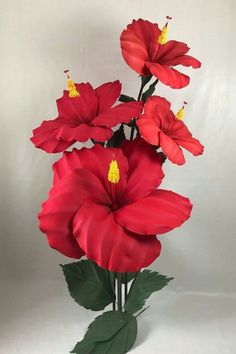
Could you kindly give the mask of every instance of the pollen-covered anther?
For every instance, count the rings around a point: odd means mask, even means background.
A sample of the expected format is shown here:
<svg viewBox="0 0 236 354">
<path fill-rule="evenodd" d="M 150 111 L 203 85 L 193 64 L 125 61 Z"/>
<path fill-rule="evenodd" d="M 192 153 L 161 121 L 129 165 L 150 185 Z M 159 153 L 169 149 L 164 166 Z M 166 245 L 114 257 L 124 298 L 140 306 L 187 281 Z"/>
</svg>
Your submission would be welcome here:
<svg viewBox="0 0 236 354">
<path fill-rule="evenodd" d="M 108 181 L 113 184 L 115 184 L 119 182 L 120 178 L 119 168 L 118 164 L 116 160 L 112 160 L 110 163 L 109 167 L 108 176 Z"/>
<path fill-rule="evenodd" d="M 185 107 L 187 104 L 186 100 L 185 102 L 184 100 L 183 105 L 176 114 L 176 118 L 179 120 L 183 120 Z"/>
<path fill-rule="evenodd" d="M 69 74 L 69 70 L 65 70 L 64 73 L 66 73 L 67 77 L 67 84 L 69 93 L 69 97 L 71 97 L 71 98 L 80 96 L 79 92 L 76 87 L 74 83 Z"/>
<path fill-rule="evenodd" d="M 162 45 L 167 43 L 168 39 L 167 41 L 168 29 L 168 21 L 172 19 L 172 17 L 168 16 L 166 16 L 166 18 L 167 20 L 165 25 L 163 26 L 162 31 L 158 39 L 158 43 Z"/>
</svg>

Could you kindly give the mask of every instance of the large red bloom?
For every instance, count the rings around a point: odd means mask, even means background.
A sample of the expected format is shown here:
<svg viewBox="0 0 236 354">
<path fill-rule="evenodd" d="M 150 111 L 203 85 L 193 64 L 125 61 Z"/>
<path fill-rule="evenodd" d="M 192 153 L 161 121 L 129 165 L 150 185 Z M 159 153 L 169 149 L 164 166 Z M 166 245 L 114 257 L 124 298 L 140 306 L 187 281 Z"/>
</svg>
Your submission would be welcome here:
<svg viewBox="0 0 236 354">
<path fill-rule="evenodd" d="M 109 270 L 118 272 L 137 271 L 153 262 L 160 255 L 161 245 L 155 235 L 167 232 L 179 226 L 189 218 L 192 206 L 188 199 L 173 192 L 160 189 L 156 189 L 160 184 L 164 175 L 162 171 L 162 157 L 148 144 L 140 138 L 130 142 L 126 142 L 122 149 L 116 148 L 107 148 L 97 145 L 90 149 L 84 148 L 80 150 L 75 149 L 71 152 L 65 152 L 62 158 L 54 164 L 54 184 L 49 194 L 48 200 L 42 205 L 42 210 L 39 215 L 40 228 L 47 236 L 50 246 L 67 256 L 75 258 L 79 258 L 84 254 L 100 266 Z"/>
<path fill-rule="evenodd" d="M 74 84 L 79 95 L 75 97 L 70 97 L 69 92 L 65 90 L 63 96 L 57 100 L 58 118 L 43 122 L 41 126 L 33 130 L 33 136 L 31 139 L 35 146 L 44 150 L 50 153 L 62 152 L 77 141 L 84 142 L 91 138 L 98 142 L 103 142 L 110 138 L 112 134 L 111 128 L 120 123 L 128 123 L 132 118 L 137 116 L 142 111 L 142 102 L 136 102 L 122 103 L 114 107 L 112 107 L 120 95 L 121 89 L 121 85 L 119 81 L 105 83 L 95 89 L 88 83 Z"/>
<path fill-rule="evenodd" d="M 192 135 L 182 120 L 178 120 L 170 108 L 170 103 L 165 98 L 157 96 L 149 97 L 144 107 L 144 113 L 138 118 L 137 123 L 141 136 L 150 144 L 161 147 L 165 155 L 174 163 L 182 166 L 185 162 L 184 154 L 180 146 L 186 149 L 196 156 L 203 153 L 204 148 L 198 140 L 192 137 Z"/>
<path fill-rule="evenodd" d="M 181 73 L 175 69 L 172 68 L 177 65 L 190 66 L 194 68 L 198 68 L 202 65 L 198 60 L 186 54 L 189 50 L 189 47 L 184 43 L 172 40 L 168 41 L 164 44 L 159 44 L 159 39 L 162 32 L 159 28 L 157 24 L 141 19 L 137 20 L 133 20 L 132 24 L 128 25 L 126 30 L 123 31 L 120 38 L 121 44 L 122 54 L 127 64 L 139 74 L 143 76 L 153 75 L 163 83 L 173 88 L 181 88 L 187 86 L 189 83 L 190 78 L 186 75 Z"/>
</svg>

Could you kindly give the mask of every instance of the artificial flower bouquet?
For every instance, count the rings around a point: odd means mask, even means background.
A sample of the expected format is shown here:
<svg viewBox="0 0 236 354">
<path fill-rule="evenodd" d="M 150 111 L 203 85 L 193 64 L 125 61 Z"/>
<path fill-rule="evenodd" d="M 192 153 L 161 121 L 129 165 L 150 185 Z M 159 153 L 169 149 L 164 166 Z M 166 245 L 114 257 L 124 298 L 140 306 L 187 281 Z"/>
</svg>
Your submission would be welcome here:
<svg viewBox="0 0 236 354">
<path fill-rule="evenodd" d="M 49 153 L 64 153 L 53 165 L 53 185 L 38 217 L 40 230 L 46 235 L 50 246 L 66 256 L 78 261 L 61 266 L 72 298 L 80 305 L 93 311 L 100 311 L 111 305 L 91 323 L 83 339 L 75 345 L 71 353 L 90 354 L 123 354 L 128 352 L 134 344 L 137 334 L 137 318 L 145 309 L 145 302 L 152 293 L 161 289 L 172 279 L 146 268 L 156 260 L 162 250 L 159 236 L 180 226 L 190 217 L 192 205 L 188 198 L 160 187 L 164 175 L 162 166 L 167 159 L 176 165 L 184 165 L 185 159 L 182 148 L 188 150 L 195 156 L 202 154 L 204 148 L 199 141 L 194 138 L 183 121 L 185 102 L 177 114 L 173 113 L 170 102 L 164 98 L 154 94 L 158 81 L 175 89 L 179 89 L 189 84 L 189 77 L 173 68 L 178 65 L 200 68 L 201 62 L 186 53 L 190 50 L 185 43 L 167 39 L 168 22 L 171 18 L 167 16 L 167 22 L 161 30 L 157 24 L 142 19 L 134 20 L 121 34 L 120 41 L 123 58 L 126 62 L 141 78 L 141 86 L 137 99 L 121 93 L 121 85 L 119 81 L 107 82 L 96 88 L 89 83 L 75 83 L 66 69 L 68 88 L 57 101 L 58 116 L 54 119 L 45 121 L 38 128 L 34 129 L 31 140 L 35 146 Z M 93 142 L 93 147 L 75 148 L 71 151 L 65 151 L 76 142 L 84 143 L 88 141 Z"/>
</svg>

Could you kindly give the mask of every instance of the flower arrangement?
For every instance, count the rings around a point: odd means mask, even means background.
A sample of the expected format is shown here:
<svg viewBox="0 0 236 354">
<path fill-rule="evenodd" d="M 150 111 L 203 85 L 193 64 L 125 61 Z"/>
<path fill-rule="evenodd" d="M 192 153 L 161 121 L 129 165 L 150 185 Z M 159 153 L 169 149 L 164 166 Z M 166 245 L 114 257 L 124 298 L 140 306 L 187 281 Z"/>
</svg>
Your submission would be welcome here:
<svg viewBox="0 0 236 354">
<path fill-rule="evenodd" d="M 161 31 L 157 24 L 142 19 L 134 20 L 121 34 L 120 41 L 123 58 L 126 62 L 141 78 L 141 85 L 137 100 L 121 93 L 121 83 L 117 81 L 105 83 L 94 89 L 90 83 L 75 83 L 66 69 L 68 88 L 57 101 L 58 116 L 54 119 L 45 121 L 33 131 L 32 141 L 34 145 L 48 153 L 64 153 L 53 165 L 53 185 L 45 202 L 38 216 L 40 229 L 47 237 L 49 245 L 64 255 L 78 261 L 61 266 L 72 298 L 80 305 L 93 311 L 100 311 L 111 305 L 111 309 L 96 317 L 82 340 L 76 344 L 71 352 L 80 354 L 101 353 L 123 354 L 128 352 L 134 344 L 137 334 L 137 318 L 145 309 L 145 303 L 152 293 L 161 289 L 172 279 L 146 268 L 157 259 L 161 251 L 159 236 L 180 226 L 190 217 L 192 205 L 189 199 L 174 192 L 159 188 L 164 177 L 163 165 L 167 159 L 178 165 L 183 165 L 185 161 L 182 147 L 196 156 L 203 153 L 203 146 L 189 131 L 183 120 L 186 101 L 176 115 L 172 112 L 170 103 L 163 97 L 153 95 L 158 81 L 176 90 L 189 85 L 189 77 L 174 68 L 178 65 L 200 68 L 201 62 L 185 53 L 190 50 L 185 43 L 167 39 L 168 22 L 171 18 L 167 16 L 167 21 Z M 75 148 L 71 151 L 65 151 L 76 142 L 85 142 L 90 141 L 94 144 L 90 147 Z"/>
</svg>

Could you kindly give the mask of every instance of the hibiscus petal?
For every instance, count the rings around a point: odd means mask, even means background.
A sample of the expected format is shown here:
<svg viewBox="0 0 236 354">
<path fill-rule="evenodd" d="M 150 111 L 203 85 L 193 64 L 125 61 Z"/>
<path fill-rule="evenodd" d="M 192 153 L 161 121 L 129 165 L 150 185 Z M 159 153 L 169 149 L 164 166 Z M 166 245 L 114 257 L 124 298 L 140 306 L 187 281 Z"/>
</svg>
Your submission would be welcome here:
<svg viewBox="0 0 236 354">
<path fill-rule="evenodd" d="M 65 90 L 62 97 L 57 100 L 57 105 L 59 116 L 67 119 L 74 120 L 74 122 L 83 123 L 88 123 L 96 116 L 97 110 L 97 96 L 95 91 L 90 83 L 82 83 L 80 84 L 75 84 L 80 96 L 75 97 L 69 97 L 68 93 L 69 92 Z"/>
<path fill-rule="evenodd" d="M 169 113 L 170 107 L 171 105 L 169 101 L 163 97 L 154 95 L 148 98 L 144 106 L 144 113 L 147 114 L 153 115 L 155 116 L 159 114 L 160 112 L 165 116 L 168 111 Z"/>
<path fill-rule="evenodd" d="M 68 141 L 59 140 L 57 137 L 58 131 L 65 123 L 65 121 L 61 118 L 55 118 L 57 119 L 47 121 L 43 121 L 43 122 L 40 127 L 37 128 L 33 130 L 33 135 L 30 139 L 36 147 L 41 149 L 49 153 L 56 153 L 61 152 L 65 150 L 75 142 L 74 140 Z"/>
<path fill-rule="evenodd" d="M 170 137 L 161 132 L 160 135 L 160 145 L 164 154 L 166 155 L 168 159 L 174 163 L 179 165 L 183 165 L 185 162 L 184 154 L 183 153 L 181 149 L 175 141 Z"/>
<path fill-rule="evenodd" d="M 148 75 L 147 71 L 145 68 L 145 62 L 152 61 L 156 54 L 159 47 L 157 40 L 161 32 L 157 25 L 142 19 L 137 20 L 133 20 L 132 24 L 128 25 L 126 30 L 123 31 L 121 35 L 120 40 L 123 58 L 129 66 L 139 74 L 144 75 Z"/>
<path fill-rule="evenodd" d="M 94 119 L 92 123 L 94 126 L 98 126 L 113 127 L 121 123 L 129 123 L 131 119 L 138 116 L 141 112 L 143 108 L 143 102 L 139 101 L 124 103 L 122 103 L 114 107 L 107 110 L 99 115 Z"/>
<path fill-rule="evenodd" d="M 72 223 L 73 217 L 81 205 L 87 200 L 96 200 L 97 202 L 109 204 L 110 200 L 107 194 L 98 178 L 90 172 L 82 169 L 80 170 L 72 171 L 62 179 L 51 189 L 47 201 L 42 204 L 42 209 L 38 216 L 41 231 L 47 235 L 49 245 L 63 254 L 69 257 L 76 258 L 80 258 L 83 254 L 83 253 L 74 239 L 72 229 Z"/>
<path fill-rule="evenodd" d="M 146 63 L 146 65 L 149 69 L 152 74 L 156 77 L 164 84 L 168 85 L 173 88 L 178 89 L 182 88 L 188 85 L 190 80 L 190 79 L 187 75 L 183 74 L 176 70 L 165 65 L 161 65 L 157 63 Z"/>
<path fill-rule="evenodd" d="M 127 30 L 133 33 L 148 47 L 149 43 L 155 41 L 157 42 L 157 38 L 158 40 L 160 33 L 161 35 L 161 31 L 159 28 L 157 23 L 152 23 L 147 20 L 139 19 L 137 20 L 133 20 L 131 24 L 127 25 Z"/>
<path fill-rule="evenodd" d="M 137 235 L 125 230 L 115 221 L 113 213 L 106 207 L 96 204 L 89 203 L 89 204 L 83 206 L 78 210 L 73 223 L 74 234 L 80 247 L 84 250 L 88 258 L 97 263 L 100 267 L 117 272 L 135 272 L 149 265 L 159 256 L 161 248 L 160 242 L 153 235 L 144 237 L 140 235 Z"/>
<path fill-rule="evenodd" d="M 117 222 L 128 230 L 143 235 L 156 234 L 160 234 L 168 232 L 177 227 L 178 227 L 190 217 L 192 205 L 188 199 L 180 195 L 173 192 L 172 191 L 159 190 L 155 191 L 150 195 L 131 204 L 125 206 L 121 208 L 114 213 Z"/>
<path fill-rule="evenodd" d="M 111 160 L 115 159 L 118 163 L 120 175 L 120 180 L 115 186 L 116 196 L 118 200 L 122 199 L 122 196 L 126 187 L 127 180 L 128 162 L 121 149 L 113 148 L 105 148 L 97 144 L 93 147 L 91 149 L 83 148 L 80 150 L 75 149 L 71 152 L 65 152 L 62 158 L 57 161 L 53 166 L 54 172 L 54 184 L 55 184 L 72 170 L 79 169 L 85 169 L 91 172 L 96 175 L 103 185 L 108 194 L 111 192 L 111 185 L 108 179 L 108 173 L 109 167 Z"/>
<path fill-rule="evenodd" d="M 176 120 L 176 118 L 170 108 L 170 102 L 163 97 L 157 96 L 150 96 L 144 106 L 144 112 L 147 116 L 155 122 L 158 128 L 162 130 L 167 131 L 173 126 Z"/>
<path fill-rule="evenodd" d="M 126 191 L 124 195 L 125 201 L 128 203 L 132 202 L 149 194 L 158 187 L 161 183 L 164 176 L 162 169 L 163 160 L 160 154 L 157 153 L 154 148 L 141 139 L 137 137 L 134 141 L 125 142 L 122 147 L 124 153 L 128 160 L 129 164 L 128 177 L 127 182 L 127 186 Z"/>
<path fill-rule="evenodd" d="M 152 145 L 157 146 L 159 145 L 159 134 L 160 130 L 157 125 L 153 118 L 151 116 L 144 114 L 138 118 L 137 122 L 136 122 L 139 129 L 140 134 L 145 141 Z"/>
<path fill-rule="evenodd" d="M 57 135 L 58 139 L 61 139 L 68 142 L 73 141 L 85 142 L 90 139 L 93 139 L 98 142 L 103 142 L 109 139 L 112 135 L 112 131 L 110 128 L 102 127 L 97 127 L 89 126 L 85 124 L 81 124 L 75 127 L 66 126 L 66 125 L 61 128 Z"/>
<path fill-rule="evenodd" d="M 176 58 L 176 57 L 183 56 L 188 52 L 190 48 L 185 43 L 173 40 L 169 40 L 166 44 L 160 46 L 158 52 L 158 57 L 157 59 L 158 63 L 163 64 L 165 64 L 165 62 Z"/>
<path fill-rule="evenodd" d="M 180 65 L 188 67 L 190 66 L 195 69 L 201 67 L 201 62 L 193 57 L 188 55 L 183 55 L 185 56 L 180 56 L 167 61 L 166 59 L 163 64 L 169 66 L 173 66 Z"/>
<path fill-rule="evenodd" d="M 203 153 L 204 148 L 202 144 L 195 138 L 192 135 L 185 124 L 181 121 L 176 119 L 174 127 L 172 128 L 168 134 L 171 138 L 175 140 L 176 143 L 184 148 L 190 152 L 195 156 L 197 156 Z"/>
<path fill-rule="evenodd" d="M 195 156 L 197 156 L 203 154 L 204 148 L 204 147 L 200 142 L 200 141 L 195 138 L 192 137 L 188 139 L 179 140 L 181 139 L 175 139 L 175 141 L 176 143 L 190 152 Z"/>
<path fill-rule="evenodd" d="M 113 82 L 109 82 L 102 85 L 95 89 L 98 99 L 98 114 L 102 113 L 104 111 L 112 106 L 113 106 L 119 97 L 121 92 L 121 83 L 117 80 Z"/>
</svg>

